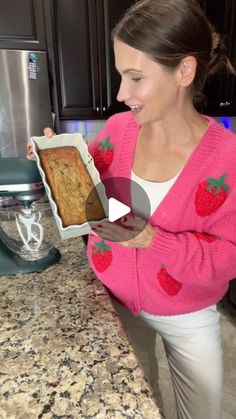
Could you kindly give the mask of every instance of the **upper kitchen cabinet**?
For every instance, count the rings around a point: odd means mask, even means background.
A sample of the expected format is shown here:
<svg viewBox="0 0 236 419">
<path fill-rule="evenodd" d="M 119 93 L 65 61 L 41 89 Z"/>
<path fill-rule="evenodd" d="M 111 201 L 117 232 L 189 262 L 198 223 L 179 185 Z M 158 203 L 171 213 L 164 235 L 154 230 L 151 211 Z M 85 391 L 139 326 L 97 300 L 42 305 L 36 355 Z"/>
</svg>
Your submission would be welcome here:
<svg viewBox="0 0 236 419">
<path fill-rule="evenodd" d="M 225 70 L 222 70 L 221 72 L 209 78 L 204 89 L 204 94 L 206 95 L 207 99 L 206 105 L 203 107 L 202 111 L 210 115 L 221 116 L 227 115 L 232 116 L 236 116 L 236 77 Z M 202 7 L 210 21 L 215 27 L 218 33 L 220 33 L 224 40 L 232 63 L 236 64 L 236 0 L 199 0 Z"/>
<path fill-rule="evenodd" d="M 120 81 L 120 76 L 115 68 L 113 46 L 111 40 L 111 32 L 124 13 L 126 9 L 136 2 L 133 0 L 98 0 L 97 4 L 98 6 L 98 16 L 99 26 L 105 29 L 102 31 L 98 30 L 98 37 L 99 69 L 100 79 L 99 81 L 101 89 L 100 105 L 101 113 L 108 116 L 116 112 L 127 110 L 127 107 L 122 103 L 117 102 L 116 97 L 119 89 Z"/>
<path fill-rule="evenodd" d="M 115 69 L 111 39 L 111 31 L 125 10 L 135 1 L 133 0 L 45 0 L 45 11 L 49 58 L 54 69 L 54 97 L 60 119 L 70 119 L 79 118 L 94 119 L 105 118 L 111 114 L 122 109 L 116 100 L 119 83 L 119 76 Z"/>
<path fill-rule="evenodd" d="M 46 47 L 45 36 L 43 0 L 0 0 L 0 49 L 39 50 L 45 50 Z"/>
</svg>

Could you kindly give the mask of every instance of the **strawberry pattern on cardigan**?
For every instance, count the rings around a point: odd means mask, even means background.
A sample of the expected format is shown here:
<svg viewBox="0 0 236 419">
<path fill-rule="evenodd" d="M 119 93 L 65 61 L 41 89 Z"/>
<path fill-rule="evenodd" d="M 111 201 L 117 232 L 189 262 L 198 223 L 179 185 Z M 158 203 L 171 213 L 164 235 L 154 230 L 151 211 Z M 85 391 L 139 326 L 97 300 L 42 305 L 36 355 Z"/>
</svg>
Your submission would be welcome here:
<svg viewBox="0 0 236 419">
<path fill-rule="evenodd" d="M 236 276 L 236 135 L 224 128 L 211 117 L 206 117 L 208 121 L 208 128 L 192 153 L 177 179 L 165 197 L 151 216 L 149 221 L 155 229 L 155 235 L 148 249 L 136 249 L 124 247 L 119 243 L 103 240 L 104 254 L 99 250 L 95 253 L 96 247 L 102 240 L 90 234 L 87 249 L 88 261 L 97 276 L 116 297 L 136 315 L 142 310 L 152 314 L 165 315 L 176 315 L 195 311 L 211 305 L 219 301 L 228 289 L 229 281 Z M 109 164 L 105 164 L 100 173 L 102 181 L 114 177 L 122 177 L 131 180 L 131 171 L 139 127 L 134 120 L 130 111 L 112 116 L 105 124 L 98 136 L 89 146 L 89 150 L 99 171 L 99 164 L 96 156 L 99 146 L 109 138 L 109 142 L 112 146 L 112 158 L 108 157 Z"/>
<path fill-rule="evenodd" d="M 226 173 L 218 179 L 208 178 L 199 184 L 197 189 L 195 202 L 196 210 L 197 214 L 201 216 L 205 216 L 209 215 L 214 212 L 223 204 L 227 197 L 229 189 L 229 186 L 225 183 Z"/>
<path fill-rule="evenodd" d="M 109 167 L 111 164 L 113 160 L 114 154 L 114 149 L 113 151 L 114 146 L 110 141 L 110 137 L 109 135 L 102 141 L 98 141 L 98 143 L 94 151 L 93 156 L 94 162 L 96 167 L 100 174 L 104 173 Z"/>
</svg>

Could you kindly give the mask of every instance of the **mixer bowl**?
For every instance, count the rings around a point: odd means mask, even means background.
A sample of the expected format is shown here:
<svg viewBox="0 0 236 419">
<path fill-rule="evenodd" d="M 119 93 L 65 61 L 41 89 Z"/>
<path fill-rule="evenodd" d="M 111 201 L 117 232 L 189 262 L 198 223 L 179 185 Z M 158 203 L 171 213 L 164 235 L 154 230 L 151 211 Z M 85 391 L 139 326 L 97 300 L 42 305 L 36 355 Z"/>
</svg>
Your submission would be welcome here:
<svg viewBox="0 0 236 419">
<path fill-rule="evenodd" d="M 55 224 L 50 206 L 48 202 L 40 201 L 35 202 L 27 207 L 15 200 L 9 199 L 0 200 L 0 239 L 4 244 L 7 247 L 23 259 L 29 261 L 39 260 L 47 256 L 49 252 L 60 240 L 59 234 Z"/>
</svg>

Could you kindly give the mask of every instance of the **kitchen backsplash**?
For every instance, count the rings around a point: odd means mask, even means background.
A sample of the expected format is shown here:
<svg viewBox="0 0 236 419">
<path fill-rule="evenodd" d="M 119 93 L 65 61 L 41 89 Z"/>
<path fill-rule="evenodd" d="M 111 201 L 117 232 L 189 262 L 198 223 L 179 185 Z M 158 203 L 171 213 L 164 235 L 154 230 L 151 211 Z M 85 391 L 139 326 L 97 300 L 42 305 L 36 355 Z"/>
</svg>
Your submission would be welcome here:
<svg viewBox="0 0 236 419">
<path fill-rule="evenodd" d="M 98 120 L 90 121 L 92 120 L 82 121 L 78 121 L 72 120 L 74 121 L 60 121 L 60 123 L 59 128 L 61 133 L 77 133 L 77 132 L 81 133 L 85 141 L 89 143 L 89 142 L 95 138 L 102 128 L 106 121 L 104 120 Z"/>
<path fill-rule="evenodd" d="M 86 141 L 89 142 L 94 138 L 95 138 L 103 126 L 106 121 L 104 120 L 97 120 L 93 121 L 90 120 L 86 121 L 61 121 L 60 124 L 60 132 L 63 133 L 63 132 L 72 133 L 80 132 L 83 136 Z M 220 122 L 227 128 L 233 130 L 236 134 L 236 117 L 217 117 L 216 119 Z"/>
<path fill-rule="evenodd" d="M 93 121 L 89 120 L 85 121 L 69 120 L 64 121 L 60 121 L 59 129 L 60 133 L 73 133 L 80 132 L 88 143 L 93 139 L 94 139 L 99 132 L 102 128 L 106 121 L 104 120 L 95 120 Z M 231 129 L 236 133 L 236 117 L 220 117 L 216 119 L 223 123 L 225 127 Z M 0 140 L 0 157 L 1 155 L 1 151 L 7 147 L 9 146 L 7 144 L 3 145 Z M 10 143 L 9 147 L 13 147 Z M 3 158 L 5 153 L 2 153 Z"/>
</svg>

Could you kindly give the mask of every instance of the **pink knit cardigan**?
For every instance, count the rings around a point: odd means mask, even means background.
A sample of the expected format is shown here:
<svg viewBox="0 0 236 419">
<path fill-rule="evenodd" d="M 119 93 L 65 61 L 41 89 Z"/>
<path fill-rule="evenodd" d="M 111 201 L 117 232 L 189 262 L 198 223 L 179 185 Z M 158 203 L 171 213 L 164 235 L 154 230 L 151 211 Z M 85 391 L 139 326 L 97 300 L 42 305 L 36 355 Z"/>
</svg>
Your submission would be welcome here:
<svg viewBox="0 0 236 419">
<path fill-rule="evenodd" d="M 88 260 L 96 275 L 113 294 L 136 315 L 142 310 L 156 315 L 176 315 L 196 311 L 218 302 L 228 289 L 229 281 L 236 276 L 236 135 L 225 129 L 212 118 L 207 117 L 209 124 L 206 132 L 189 158 L 187 163 L 170 190 L 151 217 L 149 221 L 157 232 L 150 246 L 146 249 L 127 248 L 118 243 L 100 239 L 90 234 L 87 249 Z M 108 120 L 98 136 L 90 145 L 89 150 L 100 173 L 102 180 L 120 177 L 130 179 L 132 166 L 139 127 L 130 112 L 125 112 L 113 116 Z M 123 200 L 128 204 L 127 191 Z M 122 190 L 119 197 L 122 202 Z"/>
</svg>

